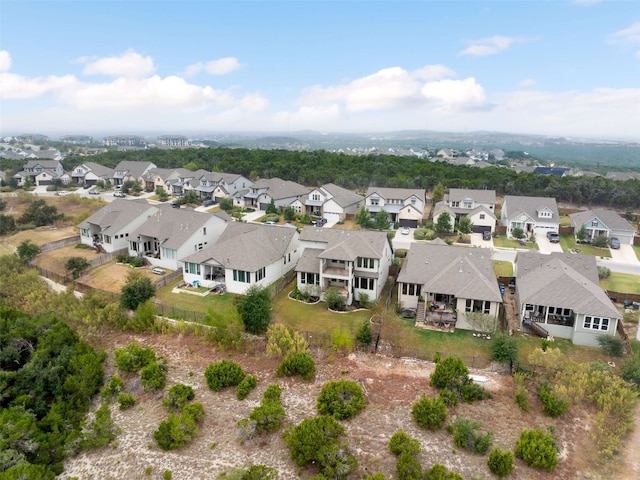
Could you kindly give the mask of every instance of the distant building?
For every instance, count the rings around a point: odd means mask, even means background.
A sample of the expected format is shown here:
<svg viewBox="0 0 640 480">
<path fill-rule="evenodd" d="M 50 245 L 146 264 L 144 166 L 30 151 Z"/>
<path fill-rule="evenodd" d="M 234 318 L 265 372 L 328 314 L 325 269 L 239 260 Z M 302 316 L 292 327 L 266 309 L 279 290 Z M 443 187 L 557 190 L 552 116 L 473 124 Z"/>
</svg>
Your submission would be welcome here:
<svg viewBox="0 0 640 480">
<path fill-rule="evenodd" d="M 45 143 L 49 141 L 49 137 L 41 134 L 23 134 L 15 137 L 18 142 L 25 143 L 29 143 L 38 144 Z"/>
<path fill-rule="evenodd" d="M 103 141 L 104 145 L 109 146 L 131 146 L 142 147 L 146 146 L 146 142 L 143 137 L 134 135 L 121 135 L 117 136 L 112 136 L 104 137 Z"/>
<path fill-rule="evenodd" d="M 186 147 L 190 146 L 190 141 L 187 137 L 180 135 L 163 135 L 157 137 L 157 145 L 167 147 Z"/>
<path fill-rule="evenodd" d="M 70 143 L 76 145 L 85 145 L 93 143 L 94 139 L 90 136 L 80 135 L 68 135 L 60 137 L 60 141 L 66 143 Z"/>
</svg>

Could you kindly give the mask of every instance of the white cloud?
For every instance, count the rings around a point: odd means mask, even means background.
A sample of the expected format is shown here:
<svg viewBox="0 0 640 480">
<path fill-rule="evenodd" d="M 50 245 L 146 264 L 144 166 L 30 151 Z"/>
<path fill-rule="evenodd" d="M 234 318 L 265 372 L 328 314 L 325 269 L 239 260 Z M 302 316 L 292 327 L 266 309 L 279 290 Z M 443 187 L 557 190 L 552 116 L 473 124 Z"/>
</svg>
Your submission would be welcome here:
<svg viewBox="0 0 640 480">
<path fill-rule="evenodd" d="M 455 76 L 455 72 L 447 67 L 443 65 L 428 65 L 420 69 L 417 69 L 414 73 L 414 77 L 425 80 L 430 80 L 439 79 L 444 77 Z"/>
<path fill-rule="evenodd" d="M 522 87 L 532 87 L 536 85 L 537 83 L 535 79 L 530 78 L 526 78 L 519 82 L 519 86 Z"/>
<path fill-rule="evenodd" d="M 5 72 L 9 70 L 11 66 L 11 57 L 8 51 L 4 50 L 0 50 L 0 72 Z"/>
<path fill-rule="evenodd" d="M 34 78 L 30 78 L 19 75 L 8 73 L 0 73 L 0 98 L 5 99 L 30 99 L 39 97 L 47 93 L 60 91 L 66 88 L 76 85 L 77 81 L 73 75 L 40 77 Z"/>
<path fill-rule="evenodd" d="M 640 22 L 636 22 L 630 26 L 626 28 L 613 33 L 608 36 L 609 42 L 616 44 L 633 44 L 640 43 Z"/>
<path fill-rule="evenodd" d="M 460 55 L 485 56 L 496 54 L 508 48 L 512 44 L 521 40 L 515 38 L 496 35 L 496 36 L 470 41 L 471 45 L 467 48 L 458 53 Z"/>
<path fill-rule="evenodd" d="M 144 57 L 134 51 L 130 50 L 118 56 L 104 57 L 89 63 L 88 62 L 83 71 L 84 75 L 103 75 L 116 77 L 139 78 L 147 76 L 153 73 L 155 69 L 152 58 L 148 56 Z"/>
<path fill-rule="evenodd" d="M 207 62 L 200 62 L 187 66 L 184 73 L 186 76 L 190 77 L 202 71 L 212 75 L 224 75 L 232 72 L 242 67 L 242 66 L 236 57 L 227 57 Z"/>
<path fill-rule="evenodd" d="M 468 104 L 473 105 L 482 104 L 486 99 L 482 86 L 478 84 L 474 78 L 468 78 L 464 80 L 443 80 L 426 83 L 422 88 L 422 93 L 427 100 L 446 106 L 456 106 Z"/>
</svg>

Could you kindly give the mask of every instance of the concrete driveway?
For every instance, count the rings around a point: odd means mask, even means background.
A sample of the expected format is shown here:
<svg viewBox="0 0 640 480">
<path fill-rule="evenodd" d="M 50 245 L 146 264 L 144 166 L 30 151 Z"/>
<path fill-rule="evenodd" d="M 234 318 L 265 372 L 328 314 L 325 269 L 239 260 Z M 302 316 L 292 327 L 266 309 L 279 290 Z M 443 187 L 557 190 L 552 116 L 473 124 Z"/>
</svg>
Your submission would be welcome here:
<svg viewBox="0 0 640 480">
<path fill-rule="evenodd" d="M 489 248 L 494 249 L 493 237 L 489 240 L 483 240 L 482 233 L 471 233 L 470 236 L 471 241 L 471 245 L 476 247 Z"/>
<path fill-rule="evenodd" d="M 562 253 L 563 251 L 559 243 L 551 243 L 548 238 L 544 235 L 536 235 L 536 243 L 538 244 L 539 252 L 545 254 L 550 254 L 555 252 Z"/>
<path fill-rule="evenodd" d="M 252 222 L 256 223 L 256 220 L 266 215 L 266 212 L 261 210 L 256 210 L 256 211 L 248 213 L 242 217 L 243 221 L 248 222 Z"/>
<path fill-rule="evenodd" d="M 416 241 L 414 235 L 415 229 L 410 229 L 409 235 L 403 235 L 401 232 L 402 228 L 397 228 L 395 236 L 392 240 L 392 245 L 394 250 L 403 249 L 410 249 L 412 243 Z"/>
<path fill-rule="evenodd" d="M 626 263 L 630 265 L 640 265 L 638 259 L 632 246 L 627 244 L 620 245 L 620 249 L 610 249 L 611 255 L 612 260 L 616 262 Z"/>
</svg>

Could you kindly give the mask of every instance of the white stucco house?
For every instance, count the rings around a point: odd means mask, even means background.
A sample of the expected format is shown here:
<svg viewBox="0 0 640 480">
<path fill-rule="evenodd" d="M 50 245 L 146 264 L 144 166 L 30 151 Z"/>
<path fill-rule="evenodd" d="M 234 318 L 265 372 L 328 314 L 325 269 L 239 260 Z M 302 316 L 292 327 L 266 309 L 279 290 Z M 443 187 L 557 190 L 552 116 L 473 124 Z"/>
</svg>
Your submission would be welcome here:
<svg viewBox="0 0 640 480">
<path fill-rule="evenodd" d="M 507 236 L 511 237 L 514 228 L 521 228 L 528 238 L 533 234 L 545 236 L 547 232 L 552 231 L 558 232 L 559 228 L 559 213 L 555 198 L 547 197 L 536 197 L 505 195 L 501 212 L 501 223 L 506 226 L 507 232 Z"/>
<path fill-rule="evenodd" d="M 247 192 L 243 195 L 243 206 L 255 208 L 261 210 L 265 210 L 272 200 L 277 208 L 284 208 L 290 205 L 296 200 L 306 197 L 309 193 L 309 188 L 291 181 L 286 181 L 276 177 L 269 179 L 261 179 L 252 184 Z"/>
<path fill-rule="evenodd" d="M 334 184 L 330 183 L 317 188 L 312 189 L 306 197 L 297 199 L 290 204 L 297 213 L 308 213 L 311 215 L 322 217 L 328 220 L 337 222 L 345 220 L 348 214 L 355 214 L 364 203 L 364 197 Z"/>
<path fill-rule="evenodd" d="M 415 228 L 423 222 L 426 195 L 426 191 L 422 189 L 386 188 L 370 187 L 365 198 L 365 207 L 373 217 L 381 210 L 388 212 L 392 222 L 397 222 L 401 226 L 406 226 L 411 228 Z"/>
</svg>

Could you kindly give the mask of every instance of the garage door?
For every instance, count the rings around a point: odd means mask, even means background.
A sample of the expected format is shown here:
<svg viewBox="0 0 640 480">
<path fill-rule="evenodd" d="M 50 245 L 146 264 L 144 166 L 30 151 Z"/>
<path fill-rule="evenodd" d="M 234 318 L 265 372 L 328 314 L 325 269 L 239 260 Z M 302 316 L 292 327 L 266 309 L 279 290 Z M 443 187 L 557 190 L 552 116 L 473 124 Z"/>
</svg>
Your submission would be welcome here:
<svg viewBox="0 0 640 480">
<path fill-rule="evenodd" d="M 616 235 L 612 233 L 611 236 L 617 236 L 620 241 L 621 244 L 628 244 L 633 245 L 633 236 L 631 235 L 620 234 Z"/>
<path fill-rule="evenodd" d="M 260 210 L 266 211 L 267 208 L 269 204 L 265 203 L 260 203 Z"/>
<path fill-rule="evenodd" d="M 40 180 L 38 183 L 38 185 L 42 186 L 46 185 L 50 185 L 52 184 L 50 180 Z"/>
<path fill-rule="evenodd" d="M 484 233 L 482 232 L 487 231 L 491 232 L 491 227 L 489 226 L 474 226 L 473 229 L 473 233 Z"/>
<path fill-rule="evenodd" d="M 325 212 L 323 216 L 325 218 L 329 221 L 334 222 L 339 222 L 340 220 L 340 215 L 337 213 L 335 213 Z"/>
<path fill-rule="evenodd" d="M 398 224 L 402 227 L 417 228 L 418 226 L 418 220 L 406 219 L 400 219 Z"/>
</svg>

